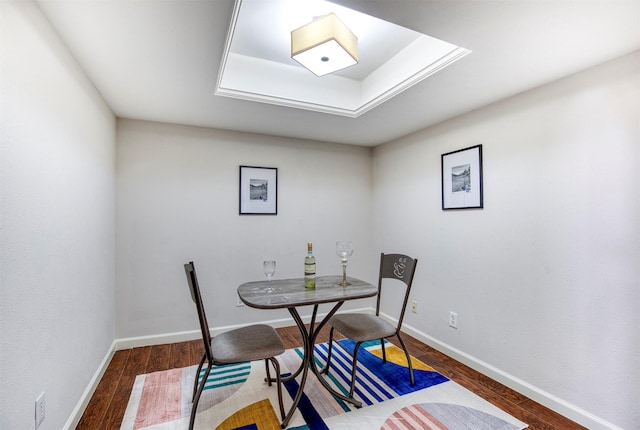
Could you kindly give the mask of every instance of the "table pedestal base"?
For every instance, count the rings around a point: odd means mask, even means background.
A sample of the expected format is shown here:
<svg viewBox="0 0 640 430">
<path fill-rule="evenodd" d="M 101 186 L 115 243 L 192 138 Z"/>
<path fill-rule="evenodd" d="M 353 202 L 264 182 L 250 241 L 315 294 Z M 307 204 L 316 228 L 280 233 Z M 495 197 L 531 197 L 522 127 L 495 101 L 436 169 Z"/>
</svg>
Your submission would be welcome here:
<svg viewBox="0 0 640 430">
<path fill-rule="evenodd" d="M 300 331 L 303 342 L 303 359 L 299 368 L 288 377 L 281 380 L 287 382 L 292 380 L 302 373 L 299 387 L 290 410 L 281 424 L 282 429 L 286 428 L 298 405 L 303 393 L 309 369 L 315 374 L 318 380 L 332 395 L 352 404 L 358 408 L 362 406 L 361 402 L 337 392 L 329 386 L 329 385 L 319 373 L 314 360 L 314 347 L 317 336 L 321 330 L 341 306 L 345 302 L 338 302 L 316 327 L 315 322 L 317 315 L 318 305 L 314 305 L 310 326 L 308 330 L 301 318 L 295 307 L 289 308 L 288 309 Z"/>
</svg>

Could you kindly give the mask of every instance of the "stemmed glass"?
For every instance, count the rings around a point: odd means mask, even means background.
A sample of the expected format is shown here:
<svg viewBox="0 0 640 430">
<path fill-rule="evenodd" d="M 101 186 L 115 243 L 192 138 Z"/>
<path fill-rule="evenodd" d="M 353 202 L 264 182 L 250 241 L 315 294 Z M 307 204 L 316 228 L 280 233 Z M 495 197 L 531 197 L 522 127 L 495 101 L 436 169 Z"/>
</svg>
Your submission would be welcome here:
<svg viewBox="0 0 640 430">
<path fill-rule="evenodd" d="M 352 284 L 346 281 L 346 270 L 348 258 L 352 255 L 354 250 L 353 242 L 349 241 L 336 241 L 336 253 L 341 259 L 342 266 L 343 270 L 343 277 L 342 282 L 337 285 L 343 286 L 347 286 Z"/>
<path fill-rule="evenodd" d="M 263 269 L 269 283 L 265 291 L 268 292 L 273 292 L 274 290 L 270 283 L 272 278 L 275 273 L 276 269 L 276 261 L 272 260 L 265 260 L 263 263 Z"/>
</svg>

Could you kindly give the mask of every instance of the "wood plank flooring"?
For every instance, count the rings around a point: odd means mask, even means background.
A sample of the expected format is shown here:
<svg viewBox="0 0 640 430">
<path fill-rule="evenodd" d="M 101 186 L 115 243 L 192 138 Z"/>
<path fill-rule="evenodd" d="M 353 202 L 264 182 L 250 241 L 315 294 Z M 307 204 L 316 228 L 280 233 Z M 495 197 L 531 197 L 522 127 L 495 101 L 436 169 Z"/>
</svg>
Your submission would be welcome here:
<svg viewBox="0 0 640 430">
<path fill-rule="evenodd" d="M 118 430 L 123 418 L 135 377 L 140 374 L 197 364 L 203 352 L 202 340 L 136 348 L 116 352 L 88 405 L 78 425 L 75 430 Z M 410 354 L 425 363 L 431 366 L 439 372 L 529 425 L 530 430 L 562 429 L 569 430 L 585 428 L 443 354 L 408 335 L 403 335 Z M 291 348 L 301 346 L 301 337 L 296 326 L 277 329 L 286 347 Z M 318 342 L 326 341 L 328 337 L 326 330 L 319 337 Z"/>
</svg>

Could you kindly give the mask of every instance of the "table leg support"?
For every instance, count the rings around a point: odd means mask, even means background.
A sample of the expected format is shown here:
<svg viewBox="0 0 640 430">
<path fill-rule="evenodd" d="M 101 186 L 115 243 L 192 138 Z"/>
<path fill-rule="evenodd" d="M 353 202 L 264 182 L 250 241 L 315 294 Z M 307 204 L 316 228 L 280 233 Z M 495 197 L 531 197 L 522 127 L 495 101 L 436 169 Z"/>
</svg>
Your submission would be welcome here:
<svg viewBox="0 0 640 430">
<path fill-rule="evenodd" d="M 286 428 L 290 420 L 297 408 L 299 402 L 303 394 L 304 388 L 308 374 L 309 364 L 313 354 L 313 344 L 310 345 L 310 336 L 296 308 L 288 308 L 288 309 L 300 331 L 303 343 L 303 358 L 301 366 L 290 377 L 286 378 L 286 381 L 290 381 L 302 373 L 302 377 L 299 386 L 298 390 L 293 400 L 292 406 L 281 424 L 282 429 Z M 315 305 L 312 321 L 314 320 L 318 305 Z"/>
<path fill-rule="evenodd" d="M 313 346 L 320 331 L 328 322 L 330 318 L 334 315 L 344 302 L 338 302 L 332 309 L 323 319 L 315 331 L 313 331 L 310 339 L 312 348 L 311 364 L 312 370 L 323 387 L 335 397 L 336 397 L 352 404 L 358 408 L 362 407 L 362 403 L 352 397 L 346 396 L 332 389 L 318 370 L 313 355 Z"/>
</svg>

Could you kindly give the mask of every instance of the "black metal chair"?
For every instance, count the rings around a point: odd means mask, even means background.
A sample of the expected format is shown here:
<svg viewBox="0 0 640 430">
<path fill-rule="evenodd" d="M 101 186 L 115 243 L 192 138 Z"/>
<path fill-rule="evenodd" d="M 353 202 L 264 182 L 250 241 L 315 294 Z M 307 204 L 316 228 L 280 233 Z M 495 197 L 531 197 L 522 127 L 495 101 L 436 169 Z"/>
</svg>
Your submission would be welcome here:
<svg viewBox="0 0 640 430">
<path fill-rule="evenodd" d="M 225 332 L 215 337 L 211 336 L 201 296 L 194 263 L 190 262 L 184 266 L 192 298 L 196 305 L 205 351 L 196 372 L 192 401 L 192 408 L 189 426 L 189 430 L 193 430 L 198 403 L 208 377 L 214 365 L 232 364 L 250 361 L 265 360 L 266 371 L 267 375 L 266 380 L 270 386 L 272 380 L 270 376 L 269 361 L 273 365 L 276 376 L 280 413 L 283 420 L 285 415 L 282 397 L 282 389 L 279 362 L 275 357 L 283 353 L 285 349 L 283 342 L 273 327 L 262 324 L 248 326 Z M 206 361 L 206 372 L 200 380 L 199 375 Z"/>
<path fill-rule="evenodd" d="M 384 339 L 393 336 L 397 337 L 404 352 L 407 360 L 411 385 L 415 385 L 411 359 L 405 344 L 401 336 L 401 328 L 418 260 L 402 254 L 387 254 L 381 253 L 376 310 L 375 315 L 358 313 L 335 314 L 328 322 L 331 327 L 327 363 L 321 373 L 328 373 L 330 365 L 333 344 L 334 330 L 337 330 L 347 338 L 357 341 L 353 352 L 353 364 L 349 397 L 353 397 L 356 380 L 357 359 L 359 348 L 363 342 L 380 339 L 382 350 L 382 359 L 386 364 L 386 355 Z M 399 314 L 398 321 L 395 327 L 380 316 L 380 308 L 383 279 L 395 279 L 404 282 L 404 300 Z"/>
</svg>

